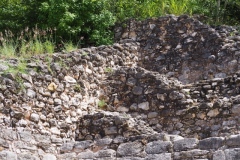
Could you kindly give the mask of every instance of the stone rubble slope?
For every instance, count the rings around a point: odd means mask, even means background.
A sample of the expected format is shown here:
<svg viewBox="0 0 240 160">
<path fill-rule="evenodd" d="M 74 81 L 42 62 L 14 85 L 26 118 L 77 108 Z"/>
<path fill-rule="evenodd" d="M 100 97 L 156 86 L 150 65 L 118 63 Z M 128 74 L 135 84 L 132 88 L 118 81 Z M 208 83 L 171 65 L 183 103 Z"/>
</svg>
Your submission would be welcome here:
<svg viewBox="0 0 240 160">
<path fill-rule="evenodd" d="M 177 17 L 171 15 L 154 19 L 150 19 L 139 22 L 132 20 L 125 25 L 117 26 L 115 37 L 118 42 L 110 46 L 104 46 L 85 48 L 68 53 L 56 53 L 51 56 L 40 55 L 27 60 L 27 73 L 20 73 L 16 75 L 7 72 L 7 68 L 17 66 L 20 62 L 16 59 L 3 60 L 0 66 L 0 91 L 0 159 L 7 160 L 62 160 L 99 159 L 110 160 L 114 159 L 125 160 L 131 159 L 162 160 L 240 160 L 240 154 L 240 99 L 239 92 L 240 78 L 238 65 L 239 61 L 238 56 L 240 49 L 240 38 L 234 28 L 228 27 L 212 28 L 200 22 L 185 15 Z"/>
</svg>

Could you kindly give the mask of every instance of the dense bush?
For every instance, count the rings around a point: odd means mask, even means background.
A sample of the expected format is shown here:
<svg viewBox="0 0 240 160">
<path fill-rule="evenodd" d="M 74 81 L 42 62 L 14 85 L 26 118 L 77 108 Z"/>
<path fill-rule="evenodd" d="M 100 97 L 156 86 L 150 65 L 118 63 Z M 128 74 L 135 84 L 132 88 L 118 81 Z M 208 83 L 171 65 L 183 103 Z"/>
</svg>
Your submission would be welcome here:
<svg viewBox="0 0 240 160">
<path fill-rule="evenodd" d="M 39 28 L 43 30 L 49 31 L 50 29 L 54 30 L 54 40 L 57 44 L 71 41 L 76 44 L 87 45 L 95 45 L 108 44 L 112 42 L 112 27 L 115 22 L 121 22 L 129 18 L 145 19 L 145 18 L 161 16 L 167 14 L 176 14 L 174 15 L 187 14 L 191 15 L 200 14 L 206 16 L 206 22 L 213 24 L 220 24 L 224 23 L 229 24 L 239 24 L 240 14 L 240 0 L 0 0 L 0 32 L 4 32 L 6 30 L 11 30 L 14 36 L 21 34 L 26 27 L 30 29 Z M 36 35 L 34 32 L 32 35 Z"/>
<path fill-rule="evenodd" d="M 114 25 L 115 21 L 115 17 L 113 15 L 110 11 L 105 8 L 106 0 L 14 0 L 10 1 L 6 0 L 0 3 L 0 7 L 4 8 L 0 13 L 0 30 L 8 29 L 14 32 L 19 32 L 26 27 L 33 28 L 37 27 L 43 29 L 52 28 L 56 28 L 57 31 L 56 34 L 58 42 L 61 40 L 66 41 L 70 40 L 76 43 L 81 40 L 81 43 L 98 45 L 103 44 L 107 44 L 111 43 L 112 37 L 110 27 Z"/>
</svg>

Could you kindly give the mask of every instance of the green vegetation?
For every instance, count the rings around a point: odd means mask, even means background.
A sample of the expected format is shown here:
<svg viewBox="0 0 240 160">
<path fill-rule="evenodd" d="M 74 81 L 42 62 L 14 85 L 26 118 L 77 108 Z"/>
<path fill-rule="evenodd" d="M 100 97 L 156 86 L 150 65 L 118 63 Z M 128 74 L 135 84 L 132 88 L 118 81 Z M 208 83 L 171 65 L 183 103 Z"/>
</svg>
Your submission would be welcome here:
<svg viewBox="0 0 240 160">
<path fill-rule="evenodd" d="M 19 73 L 26 73 L 27 65 L 26 61 L 22 59 L 19 59 L 17 65 L 8 64 L 4 64 L 8 66 L 8 69 L 3 72 L 5 73 L 13 73 L 15 75 Z"/>
<path fill-rule="evenodd" d="M 240 0 L 67 0 L 0 0 L 0 56 L 5 58 L 18 57 L 28 57 L 37 54 L 51 54 L 55 51 L 60 51 L 64 50 L 68 52 L 80 47 L 94 45 L 111 44 L 113 39 L 113 31 L 112 31 L 114 24 L 123 22 L 128 18 L 145 19 L 151 17 L 157 17 L 169 14 L 181 15 L 182 14 L 187 14 L 191 16 L 196 14 L 201 15 L 207 23 L 217 25 L 221 24 L 236 25 L 240 25 Z"/>
<path fill-rule="evenodd" d="M 103 70 L 107 73 L 113 73 L 113 69 L 109 67 L 108 67 Z"/>
<path fill-rule="evenodd" d="M 77 83 L 74 87 L 74 91 L 76 92 L 80 92 L 81 90 L 81 86 L 78 84 Z"/>
<path fill-rule="evenodd" d="M 98 105 L 99 108 L 104 109 L 107 105 L 105 101 L 106 100 L 99 100 Z"/>
</svg>

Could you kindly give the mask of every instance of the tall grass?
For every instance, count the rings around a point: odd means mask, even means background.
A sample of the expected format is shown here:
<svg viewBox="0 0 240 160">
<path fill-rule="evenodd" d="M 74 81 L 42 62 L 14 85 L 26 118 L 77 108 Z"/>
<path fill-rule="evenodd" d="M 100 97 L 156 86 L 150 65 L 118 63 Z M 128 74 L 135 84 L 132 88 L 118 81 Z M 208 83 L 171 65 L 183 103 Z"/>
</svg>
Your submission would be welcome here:
<svg viewBox="0 0 240 160">
<path fill-rule="evenodd" d="M 70 40 L 69 42 L 61 44 L 64 46 L 62 48 L 58 48 L 59 44 L 56 44 L 56 39 L 54 33 L 56 30 L 49 29 L 45 30 L 41 30 L 36 27 L 35 28 L 31 30 L 27 27 L 26 26 L 25 30 L 22 30 L 19 35 L 13 35 L 11 31 L 5 31 L 4 33 L 0 32 L 0 57 L 9 58 L 26 57 L 30 57 L 34 55 L 42 54 L 46 54 L 50 55 L 59 50 L 62 49 L 66 50 L 68 52 L 72 51 L 78 48 L 76 47 L 78 46 L 74 45 Z"/>
<path fill-rule="evenodd" d="M 188 11 L 192 9 L 189 8 L 190 4 L 190 0 L 170 0 L 166 3 L 168 3 L 168 8 L 167 6 L 168 13 L 176 15 L 186 14 L 187 13 L 191 13 L 191 10 L 190 12 Z"/>
</svg>

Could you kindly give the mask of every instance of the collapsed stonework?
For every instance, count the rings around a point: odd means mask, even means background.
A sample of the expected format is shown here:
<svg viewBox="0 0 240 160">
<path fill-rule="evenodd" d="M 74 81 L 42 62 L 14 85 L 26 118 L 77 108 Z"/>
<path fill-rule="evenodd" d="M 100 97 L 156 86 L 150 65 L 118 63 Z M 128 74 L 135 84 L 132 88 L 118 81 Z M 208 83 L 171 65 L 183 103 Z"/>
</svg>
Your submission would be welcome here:
<svg viewBox="0 0 240 160">
<path fill-rule="evenodd" d="M 149 20 L 139 21 L 131 20 L 125 24 L 117 26 L 115 30 L 116 43 L 110 46 L 104 46 L 85 48 L 68 53 L 56 53 L 49 57 L 42 55 L 27 60 L 27 74 L 20 73 L 16 75 L 7 72 L 8 68 L 16 66 L 20 63 L 17 59 L 4 60 L 0 67 L 1 76 L 0 95 L 0 159 L 16 159 L 20 160 L 31 159 L 53 160 L 58 159 L 118 159 L 125 160 L 130 159 L 189 160 L 195 159 L 208 160 L 240 160 L 240 154 L 240 95 L 240 78 L 239 69 L 240 37 L 235 29 L 231 27 L 224 27 L 212 28 L 196 20 L 185 15 L 177 17 L 172 15 Z"/>
</svg>

